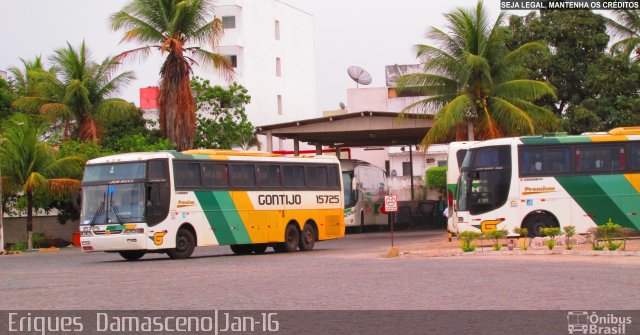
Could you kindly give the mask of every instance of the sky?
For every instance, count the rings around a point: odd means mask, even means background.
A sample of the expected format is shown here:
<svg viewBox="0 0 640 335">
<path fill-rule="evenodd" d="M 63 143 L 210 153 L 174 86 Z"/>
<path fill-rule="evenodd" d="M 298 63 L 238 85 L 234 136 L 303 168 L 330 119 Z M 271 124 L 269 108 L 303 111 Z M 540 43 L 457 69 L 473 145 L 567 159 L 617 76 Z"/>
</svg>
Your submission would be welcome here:
<svg viewBox="0 0 640 335">
<path fill-rule="evenodd" d="M 317 106 L 318 117 L 325 110 L 336 110 L 340 102 L 346 103 L 346 90 L 357 86 L 348 76 L 346 71 L 349 66 L 356 65 L 364 68 L 372 75 L 373 81 L 369 87 L 385 86 L 384 67 L 388 65 L 417 63 L 413 46 L 417 44 L 430 44 L 423 36 L 430 26 L 445 29 L 444 14 L 459 8 L 473 8 L 477 0 L 407 0 L 383 1 L 361 0 L 281 0 L 286 3 L 312 14 L 315 22 L 315 39 Z M 129 0 L 24 0 L 16 1 L 0 0 L 0 49 L 0 69 L 5 71 L 12 66 L 21 67 L 20 58 L 31 60 L 37 55 L 47 58 L 57 49 L 65 47 L 67 42 L 76 47 L 84 40 L 95 60 L 101 60 L 137 46 L 133 44 L 119 44 L 123 32 L 113 32 L 108 25 L 108 17 L 126 4 Z M 134 70 L 138 79 L 119 93 L 120 97 L 139 105 L 139 87 L 157 86 L 159 78 L 158 72 L 162 63 L 162 57 L 156 54 L 143 61 L 125 63 L 120 70 Z M 493 21 L 499 13 L 500 0 L 484 0 Z"/>
</svg>

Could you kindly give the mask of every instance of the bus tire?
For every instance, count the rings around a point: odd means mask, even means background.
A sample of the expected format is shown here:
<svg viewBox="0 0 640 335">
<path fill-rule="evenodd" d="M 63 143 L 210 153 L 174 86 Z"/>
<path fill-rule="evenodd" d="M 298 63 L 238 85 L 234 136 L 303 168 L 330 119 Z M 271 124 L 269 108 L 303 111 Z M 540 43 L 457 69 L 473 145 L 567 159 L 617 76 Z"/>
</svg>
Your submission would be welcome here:
<svg viewBox="0 0 640 335">
<path fill-rule="evenodd" d="M 267 244 L 254 244 L 251 246 L 252 251 L 256 254 L 264 254 L 268 246 Z"/>
<path fill-rule="evenodd" d="M 285 230 L 284 239 L 284 243 L 277 243 L 274 247 L 275 252 L 293 252 L 297 250 L 300 240 L 300 238 L 298 230 L 294 224 L 289 224 Z"/>
<path fill-rule="evenodd" d="M 307 223 L 304 227 L 300 237 L 299 247 L 301 251 L 309 251 L 313 250 L 315 244 L 316 236 L 315 229 L 312 224 Z"/>
<path fill-rule="evenodd" d="M 141 250 L 133 250 L 129 251 L 120 251 L 119 253 L 121 257 L 128 261 L 134 261 L 138 260 L 145 255 L 146 252 Z"/>
<path fill-rule="evenodd" d="M 365 232 L 365 226 L 364 213 L 361 213 L 360 218 L 360 225 L 356 228 L 356 232 L 360 234 Z"/>
<path fill-rule="evenodd" d="M 176 238 L 176 248 L 168 250 L 167 253 L 171 259 L 185 259 L 190 257 L 193 252 L 195 248 L 195 238 L 190 230 L 185 228 L 180 228 L 177 233 Z"/>
<path fill-rule="evenodd" d="M 541 232 L 541 228 L 546 228 L 557 227 L 555 219 L 549 214 L 542 212 L 537 212 L 539 213 L 530 214 L 525 220 L 521 226 L 528 229 L 528 237 L 544 237 L 545 235 Z"/>
<path fill-rule="evenodd" d="M 230 247 L 233 253 L 237 255 L 248 255 L 252 253 L 253 251 L 253 246 L 249 244 L 231 244 Z"/>
</svg>

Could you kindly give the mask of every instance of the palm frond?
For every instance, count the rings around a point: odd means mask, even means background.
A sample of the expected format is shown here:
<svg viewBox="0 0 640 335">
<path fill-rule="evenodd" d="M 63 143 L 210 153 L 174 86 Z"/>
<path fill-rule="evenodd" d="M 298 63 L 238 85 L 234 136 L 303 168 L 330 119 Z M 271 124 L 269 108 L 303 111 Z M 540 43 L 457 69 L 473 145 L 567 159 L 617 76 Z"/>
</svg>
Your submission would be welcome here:
<svg viewBox="0 0 640 335">
<path fill-rule="evenodd" d="M 557 98 L 555 91 L 551 85 L 545 82 L 534 80 L 521 79 L 517 80 L 514 80 L 502 83 L 495 86 L 495 94 L 500 97 L 506 97 L 514 99 L 529 100 L 537 100 L 544 97 L 549 96 L 556 100 Z"/>
<path fill-rule="evenodd" d="M 473 108 L 474 102 L 473 95 L 468 94 L 458 96 L 445 105 L 443 108 L 436 113 L 436 122 L 426 135 L 421 144 L 426 146 L 432 144 L 447 141 L 452 130 L 460 123 L 466 122 L 469 109 Z"/>
</svg>

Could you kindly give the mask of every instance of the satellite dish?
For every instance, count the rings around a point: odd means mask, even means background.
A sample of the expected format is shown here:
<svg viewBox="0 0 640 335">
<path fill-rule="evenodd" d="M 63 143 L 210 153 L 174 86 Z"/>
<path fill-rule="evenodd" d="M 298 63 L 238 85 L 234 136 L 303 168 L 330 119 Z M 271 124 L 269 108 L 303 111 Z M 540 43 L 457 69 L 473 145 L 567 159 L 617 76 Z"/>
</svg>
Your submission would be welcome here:
<svg viewBox="0 0 640 335">
<path fill-rule="evenodd" d="M 358 88 L 358 84 L 367 85 L 371 84 L 372 80 L 371 76 L 367 71 L 360 67 L 356 66 L 350 66 L 347 70 L 348 75 L 357 83 Z"/>
<path fill-rule="evenodd" d="M 346 109 L 346 105 L 342 102 L 340 102 L 339 105 L 340 109 L 342 110 Z"/>
</svg>

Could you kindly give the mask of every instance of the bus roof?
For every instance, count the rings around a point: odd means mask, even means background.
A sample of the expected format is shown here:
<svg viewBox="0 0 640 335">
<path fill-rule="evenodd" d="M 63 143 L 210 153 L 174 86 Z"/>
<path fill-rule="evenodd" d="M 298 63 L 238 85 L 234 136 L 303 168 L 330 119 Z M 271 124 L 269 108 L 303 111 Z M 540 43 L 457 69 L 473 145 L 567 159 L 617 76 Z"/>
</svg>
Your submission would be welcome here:
<svg viewBox="0 0 640 335">
<path fill-rule="evenodd" d="M 258 151 L 242 151 L 214 149 L 194 149 L 181 152 L 171 150 L 151 152 L 140 152 L 120 154 L 96 158 L 88 161 L 87 164 L 97 164 L 138 161 L 143 161 L 153 159 L 162 159 L 170 158 L 186 160 L 230 160 L 230 159 L 242 161 L 256 160 L 270 160 L 275 159 L 279 161 L 292 162 L 298 162 L 302 159 L 315 162 L 322 161 L 333 161 L 337 163 L 337 157 L 330 155 L 324 155 L 309 157 L 285 157 L 281 155 Z"/>
</svg>

